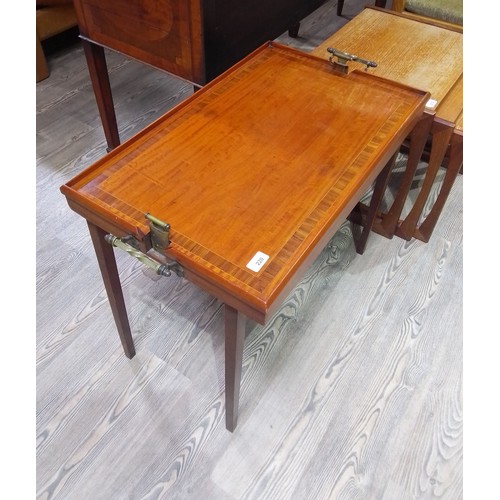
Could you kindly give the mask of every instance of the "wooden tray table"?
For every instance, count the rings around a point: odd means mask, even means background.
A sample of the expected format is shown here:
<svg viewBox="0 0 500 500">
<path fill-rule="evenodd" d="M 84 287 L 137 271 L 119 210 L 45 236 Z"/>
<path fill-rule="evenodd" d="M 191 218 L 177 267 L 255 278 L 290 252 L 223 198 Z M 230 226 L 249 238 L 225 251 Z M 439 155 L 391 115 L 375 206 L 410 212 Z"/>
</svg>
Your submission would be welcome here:
<svg viewBox="0 0 500 500">
<path fill-rule="evenodd" d="M 357 248 L 362 253 L 388 178 L 390 161 L 423 113 L 430 94 L 357 71 L 347 76 L 337 74 L 328 61 L 270 42 L 61 187 L 70 207 L 87 220 L 114 317 L 126 355 L 134 357 L 135 351 L 113 251 L 116 245 L 162 274 L 177 273 L 225 303 L 226 427 L 232 431 L 236 427 L 244 334 L 245 316 L 265 325 L 372 184 L 376 186 Z"/>
</svg>

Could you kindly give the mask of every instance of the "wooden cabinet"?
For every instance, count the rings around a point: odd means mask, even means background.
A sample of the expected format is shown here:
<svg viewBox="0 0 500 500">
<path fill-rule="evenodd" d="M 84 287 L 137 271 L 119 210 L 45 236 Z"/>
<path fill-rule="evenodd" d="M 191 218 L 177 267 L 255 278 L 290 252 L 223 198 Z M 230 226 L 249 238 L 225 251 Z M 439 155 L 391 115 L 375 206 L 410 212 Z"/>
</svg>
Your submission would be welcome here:
<svg viewBox="0 0 500 500">
<path fill-rule="evenodd" d="M 86 54 L 100 113 L 110 149 L 119 144 L 107 72 L 102 47 L 109 48 L 199 85 L 204 85 L 268 40 L 272 40 L 287 30 L 297 33 L 300 21 L 321 5 L 323 0 L 208 0 L 74 0 L 80 32 L 85 43 L 94 45 L 86 48 Z"/>
<path fill-rule="evenodd" d="M 198 84 L 203 85 L 209 81 L 266 41 L 275 38 L 288 29 L 298 26 L 299 22 L 322 4 L 325 0 L 241 0 L 237 2 L 232 0 L 75 0 L 81 34 L 88 39 Z"/>
</svg>

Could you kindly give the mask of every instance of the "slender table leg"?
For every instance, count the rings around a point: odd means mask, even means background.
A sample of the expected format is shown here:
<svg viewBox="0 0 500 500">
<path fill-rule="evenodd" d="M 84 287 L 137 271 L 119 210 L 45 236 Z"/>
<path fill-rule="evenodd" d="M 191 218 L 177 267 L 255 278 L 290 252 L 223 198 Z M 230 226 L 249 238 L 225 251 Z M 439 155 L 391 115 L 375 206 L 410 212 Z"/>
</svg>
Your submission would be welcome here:
<svg viewBox="0 0 500 500">
<path fill-rule="evenodd" d="M 226 418 L 226 429 L 233 432 L 237 424 L 239 399 L 242 365 L 242 360 L 245 332 L 245 316 L 226 304 L 225 307 L 225 378 Z"/>
<path fill-rule="evenodd" d="M 107 233 L 91 222 L 87 221 L 90 233 L 96 254 L 106 291 L 125 354 L 128 358 L 132 358 L 135 354 L 135 349 L 127 314 L 121 285 L 113 248 L 112 246 L 105 242 L 104 237 Z"/>
<path fill-rule="evenodd" d="M 100 46 L 83 39 L 82 43 L 95 96 L 108 147 L 108 152 L 118 146 L 120 142 L 114 106 L 111 89 L 105 56 L 104 48 Z"/>
<path fill-rule="evenodd" d="M 381 221 L 374 226 L 374 231 L 388 238 L 392 238 L 396 231 L 402 211 L 413 181 L 417 167 L 425 147 L 431 128 L 434 119 L 434 115 L 424 113 L 423 117 L 416 125 L 410 135 L 410 145 L 405 173 L 400 185 L 393 203 L 387 213 L 383 214 Z"/>
<path fill-rule="evenodd" d="M 289 27 L 288 31 L 288 35 L 292 38 L 297 38 L 300 28 L 300 23 L 297 23 L 292 26 Z"/>
<path fill-rule="evenodd" d="M 425 178 L 414 204 L 410 212 L 405 219 L 399 226 L 396 231 L 396 235 L 408 241 L 413 237 L 419 221 L 423 209 L 428 198 L 439 168 L 442 164 L 447 150 L 449 146 L 454 127 L 443 123 L 434 122 L 432 134 L 432 143 L 429 161 L 426 171 Z"/>
<path fill-rule="evenodd" d="M 463 164 L 463 136 L 461 131 L 455 131 L 452 136 L 450 146 L 449 161 L 446 169 L 446 173 L 438 196 L 432 208 L 426 218 L 414 232 L 414 237 L 424 242 L 428 242 L 432 234 L 455 180 Z"/>
<path fill-rule="evenodd" d="M 394 155 L 377 177 L 371 199 L 366 216 L 362 224 L 363 228 L 359 236 L 355 234 L 355 230 L 353 229 L 355 247 L 357 252 L 361 255 L 364 253 L 368 237 L 373 227 L 378 211 L 380 204 L 382 200 L 393 168 L 395 164 L 396 157 L 398 153 L 395 153 Z"/>
</svg>

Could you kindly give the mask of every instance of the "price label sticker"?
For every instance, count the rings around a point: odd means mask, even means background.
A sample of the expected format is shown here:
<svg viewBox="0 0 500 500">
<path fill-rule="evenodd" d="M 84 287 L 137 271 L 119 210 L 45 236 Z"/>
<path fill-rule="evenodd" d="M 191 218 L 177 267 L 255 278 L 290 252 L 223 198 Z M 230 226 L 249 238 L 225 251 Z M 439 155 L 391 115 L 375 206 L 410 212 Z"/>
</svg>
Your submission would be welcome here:
<svg viewBox="0 0 500 500">
<path fill-rule="evenodd" d="M 432 110 L 437 106 L 438 101 L 432 98 L 427 101 L 426 106 L 427 109 Z"/>
<path fill-rule="evenodd" d="M 256 272 L 260 271 L 269 258 L 270 257 L 262 252 L 258 251 L 248 263 L 246 267 L 255 272 Z"/>
</svg>

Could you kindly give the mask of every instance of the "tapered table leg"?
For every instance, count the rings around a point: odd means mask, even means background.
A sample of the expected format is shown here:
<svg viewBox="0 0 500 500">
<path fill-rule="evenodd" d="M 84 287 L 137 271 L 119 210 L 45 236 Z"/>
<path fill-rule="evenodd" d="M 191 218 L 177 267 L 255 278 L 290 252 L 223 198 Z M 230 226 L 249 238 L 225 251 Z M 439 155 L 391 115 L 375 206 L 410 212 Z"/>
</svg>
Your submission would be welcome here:
<svg viewBox="0 0 500 500">
<path fill-rule="evenodd" d="M 104 237 L 107 233 L 89 221 L 88 226 L 94 247 L 107 294 L 114 318 L 125 354 L 128 358 L 132 358 L 135 354 L 135 349 L 129 323 L 120 280 L 115 258 L 113 247 L 105 242 Z"/>
<path fill-rule="evenodd" d="M 396 157 L 398 153 L 395 153 L 394 155 L 377 177 L 371 199 L 365 219 L 361 224 L 362 228 L 363 228 L 360 235 L 355 234 L 355 230 L 353 229 L 355 247 L 357 252 L 361 255 L 364 253 L 368 237 L 374 225 L 380 204 L 383 198 L 392 171 L 395 164 Z"/>
<path fill-rule="evenodd" d="M 82 43 L 95 96 L 97 105 L 108 146 L 108 152 L 118 146 L 120 142 L 113 100 L 105 56 L 104 48 L 100 46 L 83 39 Z"/>
<path fill-rule="evenodd" d="M 296 23 L 295 25 L 289 27 L 288 31 L 288 35 L 292 38 L 297 38 L 300 28 L 300 23 Z"/>
<path fill-rule="evenodd" d="M 235 309 L 225 304 L 225 370 L 226 426 L 227 430 L 233 432 L 237 424 L 242 365 L 242 360 L 245 332 L 245 317 Z"/>
</svg>

